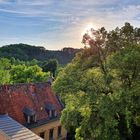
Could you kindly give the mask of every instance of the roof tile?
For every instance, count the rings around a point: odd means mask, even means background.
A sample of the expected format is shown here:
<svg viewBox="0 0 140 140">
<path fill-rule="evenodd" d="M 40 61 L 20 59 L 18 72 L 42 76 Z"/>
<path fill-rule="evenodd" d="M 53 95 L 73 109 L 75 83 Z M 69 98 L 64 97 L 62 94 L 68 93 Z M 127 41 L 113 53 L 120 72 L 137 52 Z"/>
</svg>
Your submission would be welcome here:
<svg viewBox="0 0 140 140">
<path fill-rule="evenodd" d="M 38 83 L 34 84 L 26 84 L 8 85 L 4 85 L 0 86 L 0 114 L 7 114 L 22 124 L 25 124 L 26 122 L 24 117 L 23 110 L 26 107 L 28 107 L 34 110 L 37 114 L 37 121 L 39 120 L 47 119 L 49 118 L 47 113 L 45 109 L 45 103 L 48 103 L 53 105 L 56 109 L 57 114 L 59 115 L 62 109 L 62 107 L 60 103 L 57 98 L 53 92 L 51 88 L 51 85 L 47 83 Z"/>
</svg>

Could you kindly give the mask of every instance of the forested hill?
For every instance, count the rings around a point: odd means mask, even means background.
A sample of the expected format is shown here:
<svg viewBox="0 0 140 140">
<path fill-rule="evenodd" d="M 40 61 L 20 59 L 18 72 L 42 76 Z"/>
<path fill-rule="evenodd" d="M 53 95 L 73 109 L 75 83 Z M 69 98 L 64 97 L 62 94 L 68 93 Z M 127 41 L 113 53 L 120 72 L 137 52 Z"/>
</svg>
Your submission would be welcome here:
<svg viewBox="0 0 140 140">
<path fill-rule="evenodd" d="M 10 58 L 13 57 L 20 60 L 29 61 L 33 59 L 36 59 L 41 61 L 52 59 L 57 59 L 60 64 L 64 65 L 71 61 L 75 55 L 76 53 L 76 52 L 80 51 L 80 49 L 68 48 L 63 48 L 62 50 L 58 50 L 50 51 L 52 50 L 47 50 L 43 47 L 38 47 L 25 44 L 13 44 L 11 45 L 7 45 L 0 48 L 0 57 Z"/>
</svg>

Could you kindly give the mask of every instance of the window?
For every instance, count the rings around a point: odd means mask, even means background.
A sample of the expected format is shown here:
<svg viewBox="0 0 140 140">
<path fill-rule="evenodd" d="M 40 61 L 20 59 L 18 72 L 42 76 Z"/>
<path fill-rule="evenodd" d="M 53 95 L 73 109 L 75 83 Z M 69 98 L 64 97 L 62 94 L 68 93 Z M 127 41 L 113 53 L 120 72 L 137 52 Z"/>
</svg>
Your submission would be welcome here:
<svg viewBox="0 0 140 140">
<path fill-rule="evenodd" d="M 32 123 L 36 122 L 36 115 L 34 115 L 30 116 L 24 113 L 24 116 L 27 123 Z"/>
<path fill-rule="evenodd" d="M 32 115 L 34 116 L 30 116 L 30 123 L 32 123 L 36 122 L 36 115 Z"/>
<path fill-rule="evenodd" d="M 28 107 L 24 107 L 23 112 L 25 119 L 28 124 L 31 123 L 37 122 L 36 121 L 36 112 L 32 109 Z"/>
<path fill-rule="evenodd" d="M 42 132 L 39 134 L 41 138 L 45 138 L 45 132 Z"/>
<path fill-rule="evenodd" d="M 50 103 L 46 103 L 48 104 L 45 104 L 45 109 L 50 119 L 51 118 L 52 118 L 57 116 L 57 112 L 56 111 L 55 106 Z"/>
<path fill-rule="evenodd" d="M 60 126 L 58 126 L 58 137 L 62 136 L 61 135 L 62 127 Z"/>
<path fill-rule="evenodd" d="M 50 128 L 49 135 L 49 140 L 53 140 L 53 131 L 55 130 L 51 129 Z"/>
<path fill-rule="evenodd" d="M 55 117 L 55 110 L 52 110 L 52 116 L 50 117 Z"/>
</svg>

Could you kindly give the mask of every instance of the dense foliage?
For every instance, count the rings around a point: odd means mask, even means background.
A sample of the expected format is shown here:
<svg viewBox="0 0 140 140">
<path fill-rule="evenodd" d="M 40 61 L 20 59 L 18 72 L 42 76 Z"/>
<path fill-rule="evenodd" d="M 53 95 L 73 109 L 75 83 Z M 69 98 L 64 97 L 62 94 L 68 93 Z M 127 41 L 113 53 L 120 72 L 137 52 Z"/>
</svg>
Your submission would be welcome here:
<svg viewBox="0 0 140 140">
<path fill-rule="evenodd" d="M 37 65 L 38 61 L 34 60 L 26 62 L 17 60 L 13 58 L 9 59 L 5 58 L 0 58 L 0 84 L 7 84 L 20 83 L 41 82 L 47 82 L 48 79 L 50 75 L 50 72 L 43 72 L 42 68 Z"/>
<path fill-rule="evenodd" d="M 58 61 L 55 59 L 51 59 L 48 61 L 44 61 L 42 64 L 43 71 L 47 72 L 51 72 L 53 76 L 54 77 L 55 77 L 57 68 L 58 66 Z"/>
<path fill-rule="evenodd" d="M 0 84 L 9 83 L 10 81 L 10 76 L 9 72 L 10 66 L 10 61 L 8 59 L 4 58 L 3 58 L 1 59 L 0 60 Z"/>
<path fill-rule="evenodd" d="M 140 137 L 140 28 L 135 28 L 128 23 L 124 23 L 126 24 L 121 28 L 116 28 L 115 30 L 108 32 L 103 28 L 96 31 L 92 28 L 90 34 L 88 33 L 83 36 L 83 44 L 90 46 L 85 48 L 85 49 L 75 57 L 73 61 L 65 67 L 63 71 L 60 72 L 54 84 L 54 88 L 56 92 L 60 94 L 64 101 L 66 105 L 64 110 L 62 114 L 61 120 L 63 124 L 69 132 L 75 133 L 75 139 L 78 140 L 138 140 Z"/>
<path fill-rule="evenodd" d="M 46 82 L 49 76 L 49 73 L 47 73 L 43 72 L 41 68 L 37 65 L 31 66 L 27 66 L 23 64 L 24 65 L 21 65 L 13 66 L 11 70 L 10 71 L 11 77 L 10 79 L 12 83 L 26 83 L 35 82 L 33 83 L 38 82 Z"/>
<path fill-rule="evenodd" d="M 13 58 L 25 61 L 30 61 L 34 59 L 41 61 L 45 61 L 51 59 L 57 59 L 60 64 L 63 65 L 64 65 L 71 61 L 75 55 L 75 53 L 79 51 L 79 49 L 67 48 L 62 49 L 64 50 L 59 51 L 55 51 L 47 50 L 43 47 L 37 47 L 25 44 L 14 44 L 10 45 L 7 45 L 0 48 L 0 57 L 4 57 L 10 59 L 11 57 L 15 57 Z"/>
</svg>

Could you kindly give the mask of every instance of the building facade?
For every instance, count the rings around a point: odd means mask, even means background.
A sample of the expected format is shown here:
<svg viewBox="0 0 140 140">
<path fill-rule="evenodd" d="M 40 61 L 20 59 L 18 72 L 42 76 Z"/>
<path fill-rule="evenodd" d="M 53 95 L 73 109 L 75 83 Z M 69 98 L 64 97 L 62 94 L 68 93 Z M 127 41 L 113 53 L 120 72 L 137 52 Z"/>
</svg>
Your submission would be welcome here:
<svg viewBox="0 0 140 140">
<path fill-rule="evenodd" d="M 4 85 L 0 86 L 0 115 L 6 114 L 21 124 L 28 128 L 33 132 L 40 136 L 41 137 L 45 140 L 65 140 L 66 138 L 67 133 L 66 131 L 61 124 L 60 121 L 61 112 L 63 108 L 63 106 L 60 100 L 53 92 L 51 88 L 51 84 L 49 83 L 37 83 L 35 84 L 24 84 L 8 85 Z"/>
</svg>

